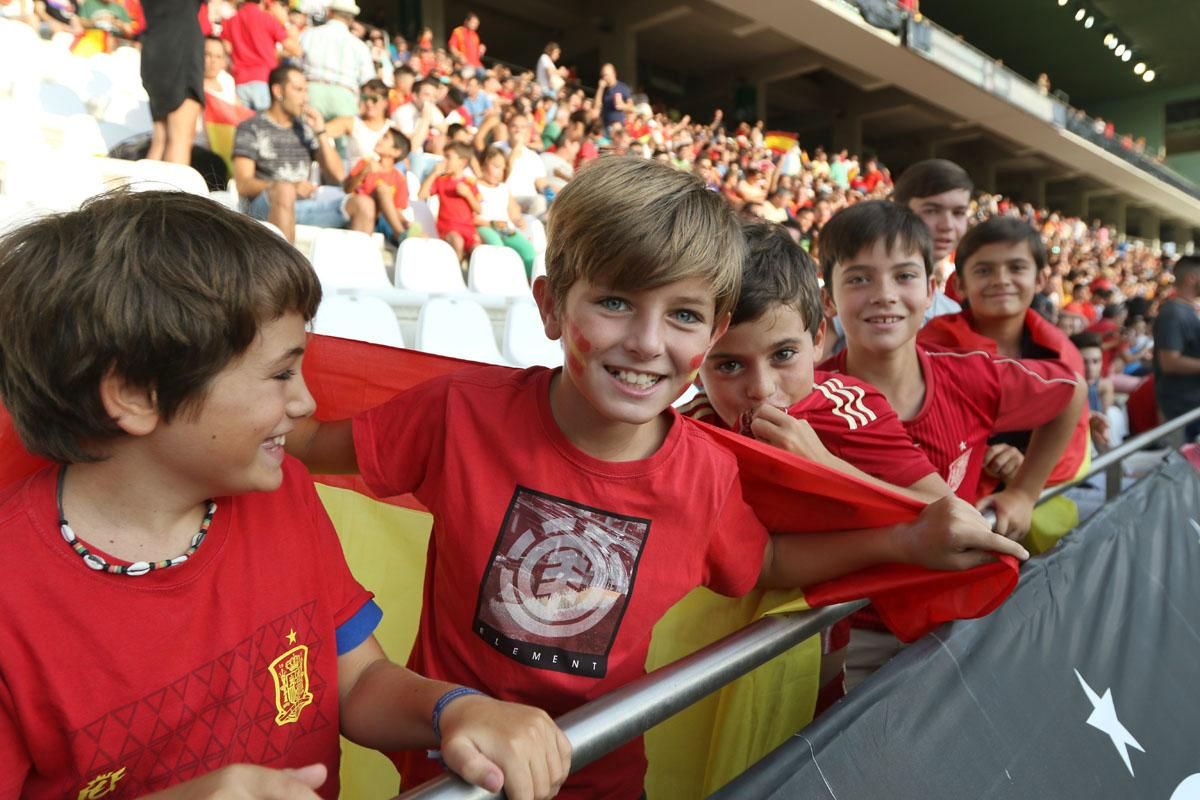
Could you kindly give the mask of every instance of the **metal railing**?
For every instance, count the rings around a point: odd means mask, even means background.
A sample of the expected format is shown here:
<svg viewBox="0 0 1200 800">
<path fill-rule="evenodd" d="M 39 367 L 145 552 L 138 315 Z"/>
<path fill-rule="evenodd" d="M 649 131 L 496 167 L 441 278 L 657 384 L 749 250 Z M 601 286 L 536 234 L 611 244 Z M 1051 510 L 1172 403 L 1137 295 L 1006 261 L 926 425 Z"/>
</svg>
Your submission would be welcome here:
<svg viewBox="0 0 1200 800">
<path fill-rule="evenodd" d="M 767 616 L 704 648 L 567 713 L 556 720 L 573 747 L 571 769 L 573 773 L 605 755 L 683 709 L 868 604 L 863 599 L 807 611 Z M 1200 419 L 1200 407 L 1185 415 L 1135 437 L 1092 461 L 1088 472 L 1076 482 L 1052 487 L 1041 493 L 1039 504 L 1104 471 L 1107 482 L 1106 503 L 1121 492 L 1121 463 L 1130 456 L 1165 438 L 1173 439 L 1172 450 L 1182 439 L 1185 426 Z M 469 784 L 449 772 L 401 795 L 397 800 L 487 800 L 504 797 L 503 793 L 492 793 Z"/>
</svg>

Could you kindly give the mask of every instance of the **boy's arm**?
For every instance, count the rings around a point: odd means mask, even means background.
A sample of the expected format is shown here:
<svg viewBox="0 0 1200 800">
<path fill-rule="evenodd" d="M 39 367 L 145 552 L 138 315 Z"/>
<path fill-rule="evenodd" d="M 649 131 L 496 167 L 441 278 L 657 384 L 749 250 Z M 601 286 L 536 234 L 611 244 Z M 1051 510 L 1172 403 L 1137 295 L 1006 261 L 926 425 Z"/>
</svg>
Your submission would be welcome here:
<svg viewBox="0 0 1200 800">
<path fill-rule="evenodd" d="M 821 533 L 793 534 L 772 534 L 766 547 L 758 587 L 763 589 L 805 587 L 883 563 L 913 564 L 939 570 L 964 570 L 994 561 L 997 553 L 1027 560 L 1028 552 L 1016 542 L 992 532 L 981 514 L 959 498 L 948 495 L 926 507 L 916 520 L 883 528 Z"/>
<path fill-rule="evenodd" d="M 433 184 L 444 171 L 444 162 L 439 162 L 423 181 L 418 192 L 418 199 L 423 200 L 428 200 L 431 195 Z"/>
<path fill-rule="evenodd" d="M 545 712 L 529 706 L 498 701 L 481 695 L 463 695 L 444 705 L 440 718 L 441 742 L 431 725 L 436 703 L 457 685 L 428 679 L 389 661 L 373 635 L 357 647 L 338 657 L 339 708 L 343 735 L 361 745 L 384 751 L 439 747 L 447 766 L 466 780 L 495 793 L 503 787 L 508 798 L 552 798 L 569 773 L 571 747 L 567 739 Z"/>
<path fill-rule="evenodd" d="M 875 477 L 829 451 L 808 421 L 796 418 L 772 406 L 766 405 L 759 408 L 751 425 L 755 438 L 806 459 L 857 478 L 877 488 L 882 488 L 908 496 L 921 502 L 928 503 L 953 493 L 936 472 L 932 472 L 907 487 L 899 487 Z"/>
<path fill-rule="evenodd" d="M 352 423 L 350 419 L 328 422 L 323 422 L 311 417 L 297 423 L 285 439 L 285 451 L 300 460 L 313 474 L 339 474 L 359 472 L 352 430 Z"/>
<path fill-rule="evenodd" d="M 1034 430 L 1022 464 L 1004 491 L 980 499 L 976 506 L 981 510 L 992 508 L 996 515 L 995 532 L 1018 541 L 1028 533 L 1033 509 L 1053 469 L 1069 442 L 1086 403 L 1086 385 L 1077 379 L 1069 401 L 1054 418 Z"/>
</svg>

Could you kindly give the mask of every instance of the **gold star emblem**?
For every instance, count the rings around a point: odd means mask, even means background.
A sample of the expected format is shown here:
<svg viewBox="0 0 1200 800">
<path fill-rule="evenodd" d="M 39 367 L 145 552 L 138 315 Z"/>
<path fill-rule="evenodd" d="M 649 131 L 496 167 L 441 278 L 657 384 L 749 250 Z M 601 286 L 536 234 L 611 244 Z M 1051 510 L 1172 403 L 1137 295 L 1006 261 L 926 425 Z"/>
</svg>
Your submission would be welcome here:
<svg viewBox="0 0 1200 800">
<path fill-rule="evenodd" d="M 288 643 L 294 645 L 296 642 L 296 637 L 297 635 L 294 629 L 291 629 L 286 636 Z"/>
</svg>

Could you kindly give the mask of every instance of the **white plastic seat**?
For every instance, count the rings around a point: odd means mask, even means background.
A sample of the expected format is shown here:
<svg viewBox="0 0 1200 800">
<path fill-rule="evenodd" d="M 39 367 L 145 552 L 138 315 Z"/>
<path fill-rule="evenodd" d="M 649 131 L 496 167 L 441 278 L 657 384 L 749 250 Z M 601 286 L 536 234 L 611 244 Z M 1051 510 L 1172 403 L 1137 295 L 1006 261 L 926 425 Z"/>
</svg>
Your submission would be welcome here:
<svg viewBox="0 0 1200 800">
<path fill-rule="evenodd" d="M 437 297 L 429 299 L 422 307 L 417 322 L 416 349 L 435 354 L 494 364 L 507 364 L 497 346 L 491 322 L 486 311 L 477 303 L 467 297 Z"/>
<path fill-rule="evenodd" d="M 510 362 L 521 367 L 540 365 L 550 367 L 558 367 L 563 364 L 564 358 L 561 342 L 551 340 L 546 337 L 540 313 L 532 298 L 516 300 L 509 308 L 506 315 L 503 334 L 502 355 Z"/>
<path fill-rule="evenodd" d="M 547 247 L 547 238 L 544 224 L 534 216 L 527 214 L 522 216 L 526 226 L 523 233 L 534 248 L 536 254 L 544 255 Z"/>
<path fill-rule="evenodd" d="M 405 347 L 399 322 L 391 306 L 384 300 L 369 295 L 353 294 L 333 294 L 323 298 L 312 324 L 312 330 L 316 333 L 395 347 Z"/>
<path fill-rule="evenodd" d="M 378 243 L 368 233 L 338 229 L 320 229 L 312 245 L 310 259 L 324 289 L 387 289 L 391 287 Z"/>
<path fill-rule="evenodd" d="M 101 175 L 110 187 L 125 186 L 134 191 L 164 190 L 185 192 L 202 196 L 210 195 L 205 181 L 198 171 L 187 165 L 144 159 L 134 161 L 118 159 L 102 159 L 97 162 Z"/>
<path fill-rule="evenodd" d="M 427 201 L 415 200 L 410 200 L 409 207 L 406 211 L 410 217 L 409 221 L 419 226 L 421 234 L 428 237 L 437 237 L 436 220 L 436 215 L 431 211 Z M 410 197 L 416 197 L 413 193 Z"/>
<path fill-rule="evenodd" d="M 39 87 L 37 99 L 38 104 L 42 111 L 48 114 L 65 117 L 80 114 L 87 114 L 88 110 L 84 100 L 74 88 L 59 82 L 43 81 Z"/>
<path fill-rule="evenodd" d="M 472 291 L 514 297 L 522 297 L 530 294 L 530 286 L 526 277 L 523 263 L 517 252 L 504 246 L 488 245 L 479 245 L 473 251 L 469 261 L 468 286 Z"/>
<path fill-rule="evenodd" d="M 406 238 L 399 247 L 396 258 L 395 283 L 397 288 L 434 293 L 450 293 L 465 292 L 467 288 L 463 280 L 458 260 L 453 249 L 447 242 L 434 238 Z"/>
<path fill-rule="evenodd" d="M 546 257 L 545 252 L 536 253 L 532 270 L 532 276 L 535 278 L 546 275 Z"/>
</svg>

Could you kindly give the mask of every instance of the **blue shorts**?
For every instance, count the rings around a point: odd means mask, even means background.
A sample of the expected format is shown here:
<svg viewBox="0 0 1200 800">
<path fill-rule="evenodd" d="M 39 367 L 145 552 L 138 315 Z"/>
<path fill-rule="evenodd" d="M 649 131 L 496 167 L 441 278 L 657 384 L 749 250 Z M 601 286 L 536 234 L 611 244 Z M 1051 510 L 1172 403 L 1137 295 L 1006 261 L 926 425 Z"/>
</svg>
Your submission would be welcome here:
<svg viewBox="0 0 1200 800">
<path fill-rule="evenodd" d="M 241 84 L 236 86 L 236 94 L 243 104 L 255 111 L 265 111 L 271 106 L 272 96 L 269 90 L 268 83 L 264 81 L 254 81 Z"/>
<path fill-rule="evenodd" d="M 297 199 L 295 209 L 295 223 L 320 227 L 340 228 L 349 223 L 350 218 L 345 209 L 349 196 L 336 187 L 320 186 L 312 197 L 305 199 Z M 264 191 L 250 201 L 246 212 L 256 219 L 267 221 L 270 208 L 268 193 Z"/>
</svg>

